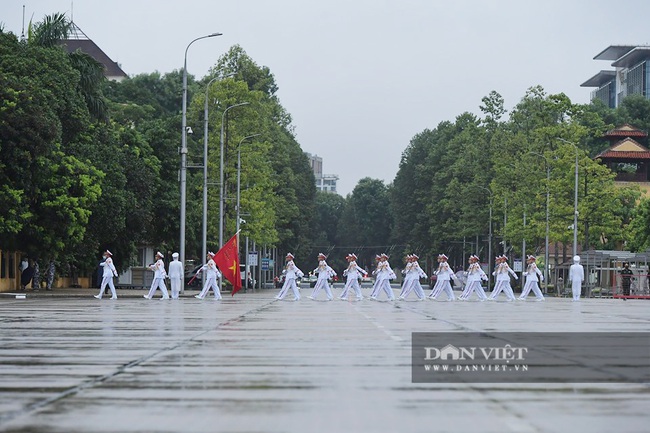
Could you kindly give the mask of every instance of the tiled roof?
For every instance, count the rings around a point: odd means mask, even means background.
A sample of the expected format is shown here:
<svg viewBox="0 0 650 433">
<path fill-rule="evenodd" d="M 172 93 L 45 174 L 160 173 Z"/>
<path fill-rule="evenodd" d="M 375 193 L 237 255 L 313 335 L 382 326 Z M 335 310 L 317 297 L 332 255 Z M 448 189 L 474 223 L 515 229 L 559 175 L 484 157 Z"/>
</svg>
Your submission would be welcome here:
<svg viewBox="0 0 650 433">
<path fill-rule="evenodd" d="M 618 127 L 608 131 L 605 133 L 604 137 L 647 137 L 648 133 L 640 129 L 634 127 L 628 124 L 625 124 Z"/>
<path fill-rule="evenodd" d="M 619 141 L 609 148 L 597 155 L 596 158 L 607 159 L 650 159 L 650 150 L 633 139 L 628 137 Z"/>
<path fill-rule="evenodd" d="M 627 151 L 613 151 L 610 149 L 600 153 L 596 158 L 607 159 L 619 159 L 642 160 L 650 160 L 650 151 L 643 152 Z"/>
<path fill-rule="evenodd" d="M 127 74 L 121 69 L 117 63 L 113 61 L 92 41 L 88 39 L 70 39 L 62 41 L 62 43 L 68 52 L 73 52 L 79 49 L 104 65 L 105 69 L 104 74 L 107 78 L 112 77 L 127 77 Z"/>
</svg>

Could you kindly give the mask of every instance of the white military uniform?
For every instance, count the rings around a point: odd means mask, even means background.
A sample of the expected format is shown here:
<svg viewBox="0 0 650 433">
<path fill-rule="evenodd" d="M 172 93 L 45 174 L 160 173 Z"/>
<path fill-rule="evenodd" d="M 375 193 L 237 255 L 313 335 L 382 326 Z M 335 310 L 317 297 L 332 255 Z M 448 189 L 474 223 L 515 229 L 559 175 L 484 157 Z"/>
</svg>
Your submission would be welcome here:
<svg viewBox="0 0 650 433">
<path fill-rule="evenodd" d="M 572 288 L 573 301 L 579 301 L 580 299 L 582 282 L 585 280 L 585 274 L 583 266 L 580 263 L 580 256 L 574 256 L 574 264 L 570 266 L 569 275 L 569 281 L 571 282 Z"/>
<path fill-rule="evenodd" d="M 447 301 L 455 301 L 455 296 L 452 288 L 450 282 L 451 279 L 457 280 L 455 273 L 451 269 L 446 261 L 442 261 L 439 265 L 438 270 L 434 273 L 438 276 L 429 298 L 434 300 L 444 291 L 448 297 Z"/>
<path fill-rule="evenodd" d="M 282 288 L 280 292 L 276 297 L 276 299 L 280 300 L 284 298 L 288 292 L 289 288 L 291 288 L 293 292 L 294 296 L 294 301 L 300 300 L 300 294 L 296 284 L 296 279 L 304 276 L 303 272 L 296 266 L 293 260 L 289 260 L 286 265 L 284 272 L 285 276 L 285 281 Z"/>
<path fill-rule="evenodd" d="M 153 264 L 148 267 L 154 272 L 154 276 L 150 290 L 148 294 L 143 297 L 147 299 L 152 299 L 157 289 L 160 288 L 162 295 L 161 300 L 169 299 L 169 296 L 164 280 L 166 276 L 165 266 L 162 258 L 158 258 L 158 260 Z M 157 257 L 162 257 L 162 254 L 157 254 L 156 258 Z"/>
<path fill-rule="evenodd" d="M 102 282 L 100 288 L 99 294 L 94 296 L 94 297 L 101 300 L 107 283 L 111 291 L 112 295 L 111 299 L 117 299 L 116 291 L 113 280 L 114 275 L 116 278 L 118 275 L 111 256 L 109 252 L 109 255 L 104 262 L 100 263 L 103 268 L 103 275 Z"/>
<path fill-rule="evenodd" d="M 171 299 L 178 299 L 179 297 L 182 279 L 183 277 L 183 267 L 182 263 L 178 259 L 178 253 L 172 254 L 173 260 L 169 265 L 169 270 L 168 275 L 170 279 L 171 293 Z"/>
<path fill-rule="evenodd" d="M 396 276 L 389 263 L 387 259 L 382 259 L 379 263 L 377 267 L 373 272 L 376 276 L 376 280 L 370 298 L 376 300 L 380 290 L 383 290 L 391 301 L 396 300 L 392 289 L 390 285 L 390 280 L 396 278 Z"/>
<path fill-rule="evenodd" d="M 531 262 L 527 267 L 526 272 L 523 273 L 526 277 L 526 282 L 521 294 L 518 300 L 525 300 L 531 289 L 534 293 L 538 301 L 544 301 L 544 297 L 538 285 L 539 280 L 543 281 L 543 275 L 534 262 Z"/>
<path fill-rule="evenodd" d="M 221 274 L 212 258 L 211 257 L 200 269 L 197 274 L 203 271 L 207 272 L 206 273 L 206 280 L 203 288 L 199 295 L 194 296 L 199 299 L 204 299 L 208 293 L 211 287 L 215 295 L 214 296 L 215 300 L 223 299 L 222 298 L 219 287 L 217 281 L 217 279 L 221 278 Z"/>
<path fill-rule="evenodd" d="M 348 295 L 351 288 L 354 290 L 357 300 L 362 300 L 363 298 L 359 282 L 359 277 L 362 275 L 367 275 L 367 272 L 361 268 L 357 265 L 356 261 L 353 260 L 349 262 L 348 267 L 343 271 L 343 275 L 347 277 L 347 280 L 344 288 L 339 298 L 339 299 L 343 300 L 347 300 Z"/>
<path fill-rule="evenodd" d="M 510 282 L 510 274 L 517 280 L 519 279 L 516 274 L 509 266 L 506 261 L 498 264 L 493 274 L 496 278 L 496 283 L 491 295 L 490 295 L 489 299 L 492 300 L 496 299 L 502 290 L 504 292 L 508 301 L 514 301 L 515 299 L 514 293 L 511 287 Z"/>
<path fill-rule="evenodd" d="M 475 290 L 480 301 L 485 301 L 487 297 L 481 283 L 482 280 L 488 280 L 487 276 L 480 266 L 479 263 L 475 262 L 470 265 L 467 272 L 467 283 L 465 288 L 463 292 L 459 298 L 461 300 L 467 300 L 471 295 Z"/>
<path fill-rule="evenodd" d="M 417 261 L 413 261 L 408 263 L 403 272 L 405 273 L 405 277 L 401 294 L 400 293 L 399 299 L 405 299 L 413 290 L 419 300 L 424 300 L 425 298 L 424 292 L 420 283 L 420 278 L 427 278 L 426 273 L 422 270 Z"/>
<path fill-rule="evenodd" d="M 330 288 L 328 279 L 335 276 L 336 272 L 330 267 L 324 259 L 319 261 L 319 265 L 313 272 L 318 274 L 318 278 L 311 295 L 308 297 L 311 299 L 316 299 L 320 290 L 324 289 L 326 294 L 327 300 L 329 301 L 333 299 L 333 296 Z"/>
</svg>

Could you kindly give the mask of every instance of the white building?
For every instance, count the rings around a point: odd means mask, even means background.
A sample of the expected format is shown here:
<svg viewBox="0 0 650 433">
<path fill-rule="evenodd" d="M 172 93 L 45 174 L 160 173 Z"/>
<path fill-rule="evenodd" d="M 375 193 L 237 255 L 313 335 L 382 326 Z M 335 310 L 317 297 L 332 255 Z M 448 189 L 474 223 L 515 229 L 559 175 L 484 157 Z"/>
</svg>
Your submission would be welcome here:
<svg viewBox="0 0 650 433">
<path fill-rule="evenodd" d="M 580 86 L 597 88 L 591 94 L 591 100 L 599 99 L 607 106 L 611 108 L 617 108 L 627 95 L 638 94 L 650 99 L 650 46 L 626 45 L 611 45 L 595 56 L 593 60 L 601 60 L 612 61 L 611 65 L 615 70 L 602 70 Z"/>
<path fill-rule="evenodd" d="M 323 174 L 323 162 L 322 158 L 317 155 L 313 155 L 309 153 L 304 153 L 307 155 L 311 167 L 315 177 L 315 184 L 318 190 L 326 192 L 337 193 L 337 182 L 340 176 L 333 174 Z"/>
</svg>

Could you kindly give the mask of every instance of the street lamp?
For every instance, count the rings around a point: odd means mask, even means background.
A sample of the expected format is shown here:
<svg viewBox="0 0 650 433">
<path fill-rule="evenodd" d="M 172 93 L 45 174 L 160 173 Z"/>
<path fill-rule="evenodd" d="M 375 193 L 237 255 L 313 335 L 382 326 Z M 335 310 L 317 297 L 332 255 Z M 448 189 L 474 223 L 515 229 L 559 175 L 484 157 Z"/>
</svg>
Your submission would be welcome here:
<svg viewBox="0 0 650 433">
<path fill-rule="evenodd" d="M 186 179 L 187 171 L 187 84 L 187 54 L 190 46 L 195 42 L 202 39 L 214 37 L 223 35 L 221 33 L 214 33 L 199 37 L 191 41 L 186 47 L 184 55 L 183 80 L 182 89 L 182 135 L 181 152 L 180 187 L 180 261 L 185 267 L 185 237 L 186 215 L 186 195 L 187 183 Z M 181 281 L 181 291 L 184 291 L 184 278 Z"/>
<path fill-rule="evenodd" d="M 222 115 L 221 129 L 220 134 L 220 190 L 219 213 L 220 217 L 219 224 L 219 248 L 223 247 L 224 213 L 224 128 L 225 116 L 228 111 L 233 108 L 251 104 L 248 102 L 244 102 L 236 104 L 227 107 L 224 111 Z"/>
<path fill-rule="evenodd" d="M 237 149 L 238 153 L 237 158 L 237 186 L 236 209 L 236 232 L 239 232 L 240 226 L 240 200 L 241 168 L 241 146 L 244 141 L 260 135 L 262 134 L 258 133 L 257 134 L 253 134 L 245 137 L 241 139 L 238 145 Z"/>
<path fill-rule="evenodd" d="M 559 140 L 566 143 L 571 145 L 575 148 L 576 152 L 575 159 L 575 174 L 574 207 L 574 221 L 573 228 L 574 232 L 573 241 L 573 256 L 577 256 L 577 248 L 578 212 L 578 167 L 579 149 L 577 145 L 573 143 L 562 138 L 558 137 L 558 141 Z"/>
<path fill-rule="evenodd" d="M 549 257 L 549 216 L 550 194 L 550 165 L 545 155 L 535 152 L 528 152 L 541 157 L 545 160 L 546 170 L 546 197 L 545 236 L 545 257 L 544 288 L 544 292 L 548 294 L 548 279 Z"/>
<path fill-rule="evenodd" d="M 209 113 L 208 108 L 209 90 L 212 83 L 234 75 L 237 73 L 231 73 L 224 76 L 212 78 L 206 85 L 204 108 L 204 136 L 203 167 L 203 210 L 202 233 L 202 256 L 204 259 L 207 255 L 207 225 L 208 203 L 208 124 L 208 115 Z M 205 273 L 202 273 L 202 280 L 205 280 Z"/>
<path fill-rule="evenodd" d="M 492 215 L 493 195 L 492 191 L 488 188 L 480 185 L 477 185 L 481 188 L 485 190 L 490 194 L 489 211 L 489 228 L 488 243 L 489 241 L 488 248 L 488 286 L 487 288 L 489 293 L 491 287 L 491 283 L 492 261 Z"/>
</svg>

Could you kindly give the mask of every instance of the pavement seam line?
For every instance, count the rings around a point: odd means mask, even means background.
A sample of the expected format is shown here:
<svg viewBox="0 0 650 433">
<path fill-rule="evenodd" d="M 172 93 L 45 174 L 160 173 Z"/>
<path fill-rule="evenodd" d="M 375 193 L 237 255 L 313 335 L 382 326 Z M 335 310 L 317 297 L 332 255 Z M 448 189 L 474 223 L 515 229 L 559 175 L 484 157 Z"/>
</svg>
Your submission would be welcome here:
<svg viewBox="0 0 650 433">
<path fill-rule="evenodd" d="M 53 403 L 85 390 L 106 382 L 130 369 L 163 353 L 172 351 L 194 342 L 199 338 L 224 326 L 241 321 L 247 315 L 259 312 L 272 305 L 275 301 L 271 301 L 218 324 L 212 328 L 203 331 L 185 340 L 179 342 L 173 346 L 166 347 L 158 350 L 150 354 L 119 366 L 112 372 L 96 378 L 88 380 L 43 400 L 30 404 L 23 408 L 4 414 L 0 415 L 0 425 L 8 423 L 14 420 L 44 408 Z"/>
</svg>

